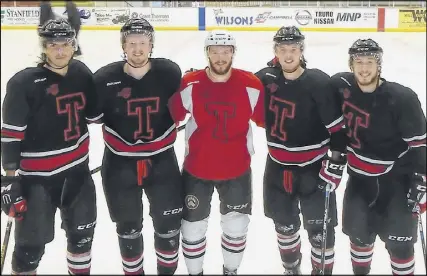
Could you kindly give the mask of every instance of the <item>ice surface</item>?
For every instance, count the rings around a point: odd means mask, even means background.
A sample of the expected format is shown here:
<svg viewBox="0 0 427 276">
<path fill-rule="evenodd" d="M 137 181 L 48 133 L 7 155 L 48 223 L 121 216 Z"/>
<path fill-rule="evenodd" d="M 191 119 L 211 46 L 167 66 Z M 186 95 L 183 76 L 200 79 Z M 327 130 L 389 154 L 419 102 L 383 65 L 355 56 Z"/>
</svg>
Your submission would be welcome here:
<svg viewBox="0 0 427 276">
<path fill-rule="evenodd" d="M 316 67 L 331 75 L 337 72 L 346 71 L 348 62 L 347 50 L 353 41 L 360 37 L 366 38 L 370 37 L 378 41 L 384 50 L 383 76 L 388 80 L 397 82 L 410 87 L 419 94 L 425 113 L 426 81 L 426 38 L 424 33 L 306 33 L 306 56 L 309 67 Z M 249 229 L 247 246 L 242 264 L 239 270 L 239 274 L 279 274 L 283 272 L 276 242 L 276 236 L 272 222 L 263 216 L 262 181 L 266 152 L 266 145 L 263 131 L 254 126 L 255 154 L 252 161 L 253 175 L 253 212 Z M 121 262 L 114 224 L 110 220 L 101 184 L 100 173 L 94 175 L 98 198 L 98 217 L 93 246 L 92 274 L 122 274 Z M 202 47 L 206 33 L 194 31 L 182 32 L 161 31 L 156 34 L 154 56 L 168 58 L 178 63 L 183 71 L 191 67 L 202 68 L 207 64 Z M 1 94 L 3 99 L 7 81 L 18 71 L 35 63 L 39 54 L 36 31 L 1 31 Z M 82 31 L 79 38 L 84 55 L 82 60 L 94 71 L 110 62 L 119 60 L 122 56 L 119 31 Z M 273 56 L 271 40 L 274 32 L 235 32 L 238 48 L 234 66 L 254 72 L 262 68 Z M 210 223 L 207 235 L 208 243 L 204 266 L 205 274 L 222 274 L 222 260 L 220 240 L 219 208 L 218 197 L 215 192 L 213 199 Z M 60 228 L 60 218 L 57 212 L 55 240 L 46 246 L 46 251 L 38 270 L 38 274 L 66 274 L 66 242 L 64 232 Z M 352 274 L 348 239 L 341 231 L 341 223 L 336 229 L 335 274 Z M 156 258 L 153 242 L 153 226 L 146 207 L 144 211 L 145 270 L 147 274 L 156 274 Z M 91 126 L 90 164 L 91 168 L 101 165 L 103 146 L 100 126 Z M 372 274 L 390 274 L 391 270 L 387 253 L 382 242 L 377 241 L 372 265 Z M 310 258 L 310 248 L 305 231 L 302 231 L 302 274 L 309 274 L 311 269 Z M 416 245 L 416 274 L 424 274 L 425 270 L 419 241 Z M 175 147 L 180 164 L 182 164 L 184 152 L 183 133 L 180 133 Z M 5 265 L 4 273 L 9 274 L 11 270 L 10 265 L 14 242 L 12 234 Z M 337 192 L 338 208 L 341 215 L 342 197 L 345 186 L 344 183 Z M 188 274 L 181 253 L 177 274 Z M 7 217 L 1 214 L 1 239 L 3 240 Z M 26 38 L 24 42 L 15 43 L 18 36 Z M 148 207 L 146 196 L 143 203 Z M 424 232 L 426 223 L 424 219 Z"/>
</svg>

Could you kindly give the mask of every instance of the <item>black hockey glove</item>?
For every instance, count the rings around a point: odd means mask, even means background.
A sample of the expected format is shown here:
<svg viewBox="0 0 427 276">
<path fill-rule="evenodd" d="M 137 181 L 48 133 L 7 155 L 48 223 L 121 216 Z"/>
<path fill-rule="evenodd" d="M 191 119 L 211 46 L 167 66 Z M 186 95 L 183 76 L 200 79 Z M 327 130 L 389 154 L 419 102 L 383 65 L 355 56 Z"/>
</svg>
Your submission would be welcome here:
<svg viewBox="0 0 427 276">
<path fill-rule="evenodd" d="M 333 191 L 337 189 L 340 184 L 345 167 L 346 163 L 346 157 L 344 156 L 340 156 L 339 159 L 335 160 L 330 157 L 326 155 L 323 161 L 322 162 L 322 167 L 319 173 L 319 177 L 324 181 L 324 184 L 322 188 L 328 184 L 330 184 L 331 190 Z"/>
<path fill-rule="evenodd" d="M 272 67 L 281 67 L 279 62 L 277 58 L 278 57 L 275 57 L 267 63 L 267 66 Z"/>
<path fill-rule="evenodd" d="M 417 213 L 423 214 L 426 210 L 426 203 L 424 196 L 425 198 L 426 191 L 426 175 L 416 173 L 412 176 L 411 181 L 411 187 L 407 195 L 408 201 L 408 207 L 412 212 Z"/>
<path fill-rule="evenodd" d="M 198 70 L 199 69 L 191 68 L 188 70 L 186 70 L 184 74 L 187 74 Z"/>
<path fill-rule="evenodd" d="M 18 181 L 14 182 L 10 182 L 2 181 L 1 186 L 1 196 L 2 198 L 1 203 L 1 207 L 2 211 L 6 213 L 9 216 L 14 217 L 17 219 L 23 219 L 23 214 L 27 209 L 27 205 L 26 201 L 22 195 L 21 183 Z"/>
</svg>

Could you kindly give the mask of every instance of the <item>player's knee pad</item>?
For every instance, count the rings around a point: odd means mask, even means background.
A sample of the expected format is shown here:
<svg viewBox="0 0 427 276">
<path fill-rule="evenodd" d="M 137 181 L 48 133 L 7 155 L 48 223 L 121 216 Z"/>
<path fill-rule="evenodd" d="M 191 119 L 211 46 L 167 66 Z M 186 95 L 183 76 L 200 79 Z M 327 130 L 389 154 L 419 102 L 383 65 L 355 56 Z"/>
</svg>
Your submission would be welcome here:
<svg viewBox="0 0 427 276">
<path fill-rule="evenodd" d="M 391 257 L 394 258 L 401 260 L 406 260 L 412 258 L 414 255 L 414 247 L 412 243 L 404 243 L 386 242 L 386 247 Z"/>
<path fill-rule="evenodd" d="M 288 225 L 284 225 L 274 221 L 276 233 L 280 234 L 284 236 L 292 236 L 296 234 L 297 234 L 300 229 L 300 225 L 293 225 L 295 224 Z"/>
<path fill-rule="evenodd" d="M 93 235 L 88 236 L 80 235 L 73 235 L 67 239 L 67 248 L 68 252 L 75 254 L 80 254 L 85 253 L 90 251 L 92 247 Z"/>
<path fill-rule="evenodd" d="M 142 227 L 141 223 L 133 222 L 120 222 L 116 224 L 116 231 L 118 235 L 119 241 L 120 252 L 123 258 L 134 258 L 142 255 L 144 247 L 142 236 Z"/>
<path fill-rule="evenodd" d="M 155 237 L 154 235 L 155 243 L 155 248 L 160 250 L 163 251 L 173 251 L 178 250 L 179 246 L 180 230 L 176 229 L 178 230 L 173 230 L 167 233 L 159 233 L 155 232 Z"/>
<path fill-rule="evenodd" d="M 142 224 L 138 222 L 117 222 L 116 225 L 116 231 L 119 237 L 125 239 L 135 239 L 135 238 L 140 236 L 141 234 L 142 228 Z"/>
<path fill-rule="evenodd" d="M 75 254 L 79 254 L 88 252 L 91 250 L 94 233 L 94 229 L 96 224 L 96 221 L 89 224 L 77 226 L 77 228 L 73 230 L 67 230 L 67 248 L 68 252 Z"/>
<path fill-rule="evenodd" d="M 43 245 L 35 246 L 15 245 L 15 247 L 12 258 L 12 268 L 13 272 L 22 274 L 25 273 L 30 273 L 35 272 L 44 253 L 45 246 Z"/>
<path fill-rule="evenodd" d="M 307 230 L 310 243 L 311 244 L 313 248 L 321 248 L 322 244 L 322 229 L 311 229 Z M 327 226 L 326 248 L 333 248 L 335 244 L 335 228 L 332 226 Z"/>
<path fill-rule="evenodd" d="M 156 232 L 154 237 L 155 241 L 155 247 L 158 263 L 157 267 L 158 271 L 158 275 L 172 275 L 175 273 L 178 263 L 178 255 L 180 232 L 178 228 L 169 232 L 161 234 Z"/>
<path fill-rule="evenodd" d="M 208 227 L 208 218 L 205 218 L 205 219 L 198 221 L 191 222 L 186 220 L 182 220 L 181 231 L 183 240 L 189 241 L 190 242 L 194 242 L 202 240 L 205 238 L 207 229 Z"/>
<path fill-rule="evenodd" d="M 249 215 L 236 212 L 230 212 L 224 215 L 221 215 L 221 227 L 225 235 L 235 238 L 236 237 L 245 237 L 248 231 L 248 227 L 250 220 Z"/>
</svg>

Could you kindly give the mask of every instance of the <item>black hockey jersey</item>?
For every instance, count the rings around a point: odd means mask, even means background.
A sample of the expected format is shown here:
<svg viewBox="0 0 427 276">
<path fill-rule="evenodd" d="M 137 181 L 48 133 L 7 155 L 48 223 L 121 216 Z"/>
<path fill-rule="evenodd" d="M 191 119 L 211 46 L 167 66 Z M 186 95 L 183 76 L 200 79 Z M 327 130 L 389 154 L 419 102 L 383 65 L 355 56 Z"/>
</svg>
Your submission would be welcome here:
<svg viewBox="0 0 427 276">
<path fill-rule="evenodd" d="M 17 170 L 22 175 L 49 176 L 62 172 L 88 160 L 89 144 L 89 136 L 86 119 L 92 120 L 96 119 L 96 94 L 91 71 L 81 62 L 77 60 L 71 60 L 67 74 L 62 76 L 40 65 L 36 67 L 27 68 L 14 75 L 8 82 L 2 109 L 3 123 L 1 131 L 2 153 L 2 164 L 5 170 Z"/>
<path fill-rule="evenodd" d="M 136 157 L 145 157 L 155 155 L 173 147 L 177 135 L 176 126 L 170 115 L 167 105 L 169 99 L 179 88 L 181 81 L 181 70 L 177 64 L 167 59 L 153 58 L 151 62 L 151 68 L 143 78 L 138 80 L 124 72 L 125 61 L 115 62 L 99 69 L 95 74 L 95 80 L 100 104 L 98 108 L 102 114 L 104 143 L 111 152 L 121 156 Z"/>
<path fill-rule="evenodd" d="M 413 172 L 426 173 L 425 153 L 426 145 L 426 119 L 419 100 L 417 94 L 409 88 L 393 82 L 389 82 L 384 79 L 382 84 L 372 93 L 362 93 L 352 73 L 338 73 L 331 78 L 332 84 L 339 93 L 341 100 L 348 136 L 350 140 L 347 148 L 348 152 L 348 173 L 369 176 L 376 176 L 384 174 L 390 171 L 398 160 L 400 159 L 412 148 L 420 152 L 410 155 L 412 159 L 411 164 Z"/>
<path fill-rule="evenodd" d="M 315 163 L 323 158 L 329 149 L 342 152 L 345 148 L 346 139 L 343 129 L 344 124 L 339 102 L 330 84 L 330 77 L 325 73 L 317 69 L 306 69 L 297 80 L 286 80 L 280 68 L 268 67 L 256 73 L 264 85 L 265 89 L 265 126 L 270 157 L 276 162 L 285 165 L 292 165 L 302 167 Z"/>
</svg>

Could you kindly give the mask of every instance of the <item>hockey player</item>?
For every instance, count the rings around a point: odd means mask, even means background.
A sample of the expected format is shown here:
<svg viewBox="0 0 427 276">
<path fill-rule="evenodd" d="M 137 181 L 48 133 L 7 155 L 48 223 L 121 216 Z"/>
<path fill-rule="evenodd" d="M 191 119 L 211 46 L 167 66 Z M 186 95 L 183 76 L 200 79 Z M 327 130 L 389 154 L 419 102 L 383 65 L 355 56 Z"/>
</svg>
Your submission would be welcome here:
<svg viewBox="0 0 427 276">
<path fill-rule="evenodd" d="M 155 248 L 157 256 L 157 268 L 159 275 L 173 275 L 177 268 L 180 231 L 183 201 L 181 175 L 174 150 L 174 144 L 177 134 L 176 127 L 169 113 L 167 102 L 171 95 L 179 89 L 181 78 L 181 70 L 177 64 L 169 60 L 161 58 L 151 58 L 154 42 L 154 29 L 145 19 L 129 19 L 121 29 L 121 42 L 125 60 L 111 63 L 99 69 L 94 75 L 100 100 L 99 109 L 102 113 L 104 139 L 106 147 L 102 167 L 102 182 L 111 218 L 116 226 L 124 273 L 127 275 L 144 274 L 143 265 L 143 252 L 144 246 L 142 234 L 143 218 L 142 194 L 144 190 L 150 203 L 150 215 L 153 219 Z"/>
<path fill-rule="evenodd" d="M 377 235 L 384 241 L 390 256 L 392 273 L 396 275 L 414 275 L 414 244 L 417 239 L 417 217 L 416 211 L 418 203 L 422 214 L 425 210 L 425 197 L 421 203 L 426 187 L 426 147 L 426 119 L 416 92 L 395 82 L 390 82 L 381 77 L 383 49 L 372 39 L 363 40 L 358 38 L 349 49 L 349 65 L 352 72 L 335 74 L 332 78 L 333 83 L 342 98 L 342 107 L 350 141 L 347 148 L 348 169 L 349 177 L 344 195 L 343 218 L 343 232 L 350 237 L 353 272 L 359 276 L 370 272 L 375 240 Z"/>
<path fill-rule="evenodd" d="M 77 49 L 74 54 L 75 58 L 81 55 L 81 50 L 78 41 L 78 35 L 80 30 L 81 24 L 81 20 L 79 12 L 74 2 L 72 1 L 66 1 L 66 12 L 68 19 L 68 21 L 76 32 Z M 53 12 L 50 1 L 40 1 L 40 10 L 39 27 L 43 26 L 48 20 L 56 19 L 60 18 Z"/>
<path fill-rule="evenodd" d="M 204 69 L 189 73 L 184 76 L 180 90 L 169 101 L 169 106 L 172 116 L 176 123 L 184 120 L 187 114 L 191 114 L 186 126 L 186 151 L 183 169 L 184 192 L 185 196 L 184 217 L 181 230 L 182 234 L 182 248 L 189 275 L 203 275 L 203 263 L 206 245 L 206 234 L 212 196 L 214 188 L 219 192 L 222 234 L 222 249 L 224 261 L 223 271 L 225 275 L 235 275 L 243 257 L 252 205 L 252 188 L 250 163 L 253 152 L 252 137 L 250 126 L 251 119 L 259 125 L 263 125 L 263 87 L 259 80 L 251 73 L 231 67 L 236 50 L 236 40 L 228 31 L 215 30 L 210 32 L 205 41 L 205 51 L 210 65 Z"/>
<path fill-rule="evenodd" d="M 330 85 L 330 77 L 319 69 L 305 69 L 304 50 L 304 36 L 296 26 L 279 28 L 273 39 L 277 64 L 263 69 L 256 73 L 265 87 L 265 127 L 269 152 L 264 177 L 264 205 L 265 215 L 273 220 L 277 234 L 277 239 L 285 274 L 300 274 L 301 253 L 300 251 L 301 243 L 299 231 L 301 225 L 298 204 L 300 204 L 303 218 L 303 225 L 307 232 L 311 246 L 312 274 L 321 273 L 321 250 L 326 184 L 330 185 L 332 192 L 339 186 L 346 160 L 341 155 L 345 148 L 346 139 L 343 127 L 344 122 L 339 103 Z M 325 257 L 325 274 L 332 274 L 334 258 L 335 227 L 337 223 L 337 215 L 335 193 L 331 192 L 329 204 L 329 217 Z M 333 152 L 331 157 L 327 155 L 329 149 Z"/>
<path fill-rule="evenodd" d="M 29 67 L 15 74 L 8 82 L 2 109 L 3 123 L 1 131 L 2 163 L 7 175 L 12 176 L 18 174 L 21 179 L 17 182 L 9 183 L 1 182 L 1 208 L 6 214 L 15 218 L 15 246 L 12 258 L 12 274 L 34 275 L 44 253 L 45 245 L 54 239 L 54 222 L 56 209 L 61 210 L 62 226 L 66 233 L 68 273 L 73 274 L 89 274 L 91 265 L 91 249 L 96 219 L 96 202 L 95 187 L 88 168 L 89 134 L 85 118 L 90 121 L 96 120 L 96 94 L 91 71 L 81 62 L 71 59 L 76 47 L 75 32 L 66 20 L 50 20 L 38 30 L 43 49 L 42 58 L 43 62 L 36 67 Z"/>
</svg>

